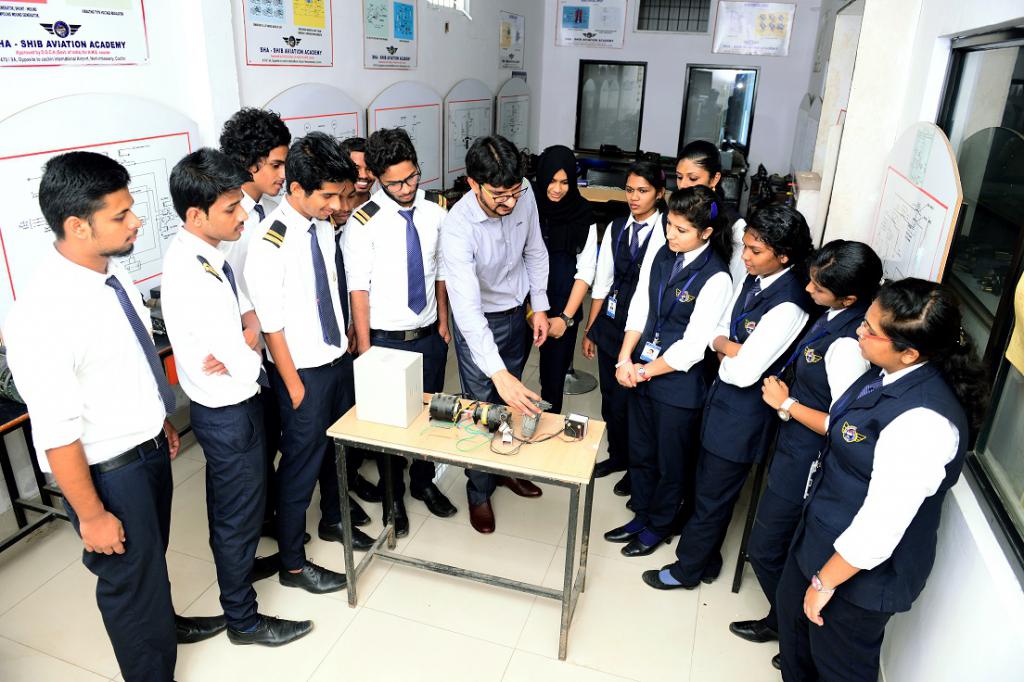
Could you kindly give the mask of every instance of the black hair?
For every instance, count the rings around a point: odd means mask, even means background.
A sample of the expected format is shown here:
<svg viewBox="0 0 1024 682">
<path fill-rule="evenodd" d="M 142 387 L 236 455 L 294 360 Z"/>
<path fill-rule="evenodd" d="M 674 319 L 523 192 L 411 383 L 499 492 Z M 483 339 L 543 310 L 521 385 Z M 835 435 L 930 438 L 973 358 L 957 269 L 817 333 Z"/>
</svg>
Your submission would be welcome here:
<svg viewBox="0 0 1024 682">
<path fill-rule="evenodd" d="M 230 191 L 239 189 L 251 179 L 250 173 L 223 152 L 210 148 L 201 148 L 182 158 L 174 167 L 169 178 L 169 188 L 175 211 L 181 219 L 185 221 L 187 209 L 195 207 L 206 213 L 220 196 Z"/>
<path fill-rule="evenodd" d="M 389 167 L 407 161 L 418 167 L 418 160 L 415 148 L 408 134 L 404 129 L 395 127 L 381 129 L 372 133 L 366 142 L 365 151 L 365 165 L 379 179 Z"/>
<path fill-rule="evenodd" d="M 721 154 L 717 147 L 711 142 L 704 140 L 695 140 L 684 146 L 676 161 L 676 165 L 685 160 L 691 161 L 708 173 L 711 178 L 722 172 Z"/>
<path fill-rule="evenodd" d="M 791 266 L 801 274 L 805 273 L 806 261 L 813 249 L 809 228 L 804 217 L 792 207 L 781 205 L 769 205 L 759 209 L 749 216 L 745 230 L 755 232 L 759 240 L 774 251 L 777 257 L 788 256 L 787 266 Z"/>
<path fill-rule="evenodd" d="M 297 182 L 307 196 L 320 189 L 326 183 L 356 182 L 357 172 L 355 165 L 341 150 L 335 138 L 318 131 L 314 131 L 292 143 L 285 164 L 288 192 L 291 193 L 291 183 Z"/>
<path fill-rule="evenodd" d="M 709 241 L 712 248 L 727 265 L 730 261 L 733 249 L 731 228 L 719 199 L 712 189 L 705 186 L 695 186 L 677 190 L 671 194 L 667 203 L 667 210 L 684 218 L 699 231 L 709 226 L 713 228 L 713 233 Z"/>
<path fill-rule="evenodd" d="M 973 341 L 962 328 L 962 314 L 957 300 L 951 291 L 939 284 L 917 278 L 909 278 L 889 283 L 882 287 L 876 300 L 881 310 L 881 328 L 899 352 L 913 347 L 927 360 L 937 366 L 967 414 L 971 429 L 976 433 L 986 410 L 990 388 L 983 365 L 979 361 Z"/>
<path fill-rule="evenodd" d="M 468 177 L 481 185 L 487 184 L 497 188 L 509 188 L 522 184 L 524 176 L 524 158 L 512 142 L 499 135 L 476 137 L 466 155 L 466 171 Z"/>
<path fill-rule="evenodd" d="M 838 239 L 828 243 L 811 255 L 807 264 L 808 270 L 813 272 L 814 280 L 821 286 L 829 290 L 838 298 L 856 296 L 858 302 L 868 303 L 873 300 L 879 289 L 883 274 L 881 259 L 871 247 L 861 242 Z"/>
<path fill-rule="evenodd" d="M 38 199 L 44 218 L 58 240 L 65 239 L 64 222 L 70 217 L 78 217 L 89 221 L 104 205 L 104 197 L 128 187 L 130 176 L 124 166 L 107 156 L 93 152 L 73 151 L 53 157 L 45 165 L 39 188 Z"/>
<path fill-rule="evenodd" d="M 366 138 L 360 137 L 351 137 L 342 141 L 340 144 L 341 149 L 347 154 L 351 154 L 351 152 L 361 152 L 365 153 L 367 144 Z"/>
<path fill-rule="evenodd" d="M 629 175 L 636 175 L 644 179 L 657 190 L 664 190 L 666 185 L 666 177 L 664 172 L 660 165 L 654 162 L 641 160 L 635 162 L 627 169 L 626 176 L 627 183 Z M 656 209 L 664 213 L 666 209 L 666 203 L 663 197 L 656 202 Z"/>
<path fill-rule="evenodd" d="M 277 113 L 253 107 L 247 107 L 241 109 L 225 122 L 220 137 L 220 149 L 247 170 L 260 164 L 261 160 L 267 158 L 272 150 L 278 147 L 290 145 L 292 138 L 289 130 Z"/>
</svg>

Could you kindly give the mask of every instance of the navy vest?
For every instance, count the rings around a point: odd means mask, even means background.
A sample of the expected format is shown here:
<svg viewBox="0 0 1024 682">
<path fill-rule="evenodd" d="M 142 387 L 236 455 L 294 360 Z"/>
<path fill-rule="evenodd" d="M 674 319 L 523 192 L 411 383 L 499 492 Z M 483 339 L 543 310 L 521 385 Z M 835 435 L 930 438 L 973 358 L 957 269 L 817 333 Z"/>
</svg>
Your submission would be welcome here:
<svg viewBox="0 0 1024 682">
<path fill-rule="evenodd" d="M 822 469 L 816 476 L 791 550 L 802 572 L 808 578 L 822 567 L 835 551 L 834 542 L 849 526 L 865 500 L 871 479 L 877 440 L 881 431 L 896 418 L 914 408 L 923 407 L 933 410 L 953 423 L 960 435 L 957 453 L 946 467 L 946 475 L 936 493 L 924 501 L 889 559 L 872 569 L 861 571 L 838 588 L 844 599 L 865 609 L 889 613 L 907 611 L 922 590 L 934 562 L 941 508 L 947 491 L 960 477 L 968 439 L 968 427 L 965 412 L 936 366 L 927 364 L 846 406 L 869 383 L 879 375 L 874 369 L 869 370 L 837 401 L 831 417 L 828 441 L 821 459 Z M 915 457 L 913 450 L 906 452 L 907 457 Z"/>
<path fill-rule="evenodd" d="M 649 244 L 650 237 L 659 226 L 653 226 L 647 240 L 640 242 L 641 247 L 635 260 L 631 258 L 629 251 L 628 235 L 623 235 L 629 216 L 615 220 L 609 225 L 614 269 L 612 287 L 602 306 L 600 314 L 591 327 L 588 337 L 604 352 L 615 358 L 621 348 L 629 305 L 637 287 L 641 266 Z M 616 296 L 616 313 L 614 319 L 607 317 L 608 297 Z"/>
<path fill-rule="evenodd" d="M 778 373 L 788 358 L 795 344 L 785 351 L 751 386 L 739 387 L 727 383 L 716 377 L 710 389 L 703 417 L 701 436 L 702 447 L 718 457 L 741 464 L 759 462 L 774 436 L 778 421 L 776 414 L 762 399 L 762 378 Z M 751 308 L 742 310 L 746 295 L 753 285 L 756 277 L 748 275 L 729 316 L 731 341 L 742 343 L 748 339 L 763 316 L 776 306 L 785 303 L 794 303 L 810 313 L 815 306 L 804 289 L 804 284 L 790 269 L 755 298 Z"/>
<path fill-rule="evenodd" d="M 842 338 L 856 338 L 857 329 L 869 304 L 858 302 L 818 328 L 812 327 L 798 342 L 793 352 L 797 353 L 791 366 L 794 371 L 789 394 L 806 407 L 823 412 L 829 411 L 832 400 L 824 358 L 832 343 Z M 796 420 L 780 423 L 774 454 L 768 476 L 768 484 L 775 493 L 794 504 L 802 504 L 808 470 L 825 444 L 825 436 L 816 433 Z M 827 310 L 820 319 L 827 319 Z"/>
<path fill-rule="evenodd" d="M 561 250 L 555 251 L 549 251 L 549 273 L 547 285 L 547 292 L 549 304 L 548 316 L 553 318 L 562 313 L 567 303 L 575 281 L 576 269 L 576 254 Z M 582 318 L 582 305 L 573 317 L 578 323 Z"/>
<path fill-rule="evenodd" d="M 666 244 L 659 251 L 653 261 L 648 289 L 649 312 L 645 328 L 633 354 L 634 362 L 640 362 L 640 355 L 646 343 L 653 340 L 660 313 L 662 323 L 659 341 L 663 353 L 673 344 L 682 339 L 696 305 L 696 300 L 707 281 L 716 274 L 723 272 L 728 273 L 728 268 L 717 254 L 709 247 L 684 268 L 661 290 L 672 270 L 676 255 Z M 701 409 L 706 398 L 707 385 L 702 360 L 686 371 L 674 371 L 654 377 L 650 381 L 638 384 L 635 390 L 640 394 L 667 405 L 691 409 Z"/>
</svg>

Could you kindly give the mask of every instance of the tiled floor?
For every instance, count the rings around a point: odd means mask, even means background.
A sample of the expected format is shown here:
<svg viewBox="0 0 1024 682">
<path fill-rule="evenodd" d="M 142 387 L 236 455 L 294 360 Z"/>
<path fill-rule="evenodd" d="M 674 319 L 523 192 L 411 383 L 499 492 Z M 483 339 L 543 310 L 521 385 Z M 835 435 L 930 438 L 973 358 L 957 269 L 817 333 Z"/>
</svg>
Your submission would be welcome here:
<svg viewBox="0 0 1024 682">
<path fill-rule="evenodd" d="M 740 594 L 729 591 L 742 518 L 737 513 L 723 552 L 727 563 L 720 580 L 693 591 L 657 592 L 641 584 L 640 571 L 670 562 L 675 543 L 641 559 L 623 559 L 618 546 L 604 542 L 600 533 L 631 518 L 611 489 L 617 475 L 596 482 L 587 590 L 581 597 L 570 633 L 567 662 L 557 661 L 559 606 L 552 601 L 377 561 L 360 581 L 360 607 L 348 609 L 344 592 L 319 597 L 281 586 L 272 578 L 256 584 L 262 612 L 282 617 L 313 619 L 316 627 L 308 637 L 280 649 L 232 646 L 225 636 L 179 648 L 176 678 L 181 681 L 290 680 L 412 681 L 607 682 L 618 680 L 661 682 L 776 681 L 780 677 L 770 664 L 774 646 L 744 643 L 726 630 L 730 620 L 762 616 L 767 605 L 748 566 Z M 80 563 L 80 543 L 68 524 L 57 521 L 0 556 L 0 680 L 75 681 L 121 679 L 94 600 L 94 579 Z M 559 588 L 563 576 L 567 492 L 548 487 L 540 500 L 523 500 L 500 488 L 494 498 L 498 532 L 482 537 L 468 525 L 462 470 L 448 469 L 439 482 L 459 508 L 459 515 L 444 520 L 429 516 L 422 503 L 408 499 L 412 532 L 398 544 L 400 552 Z M 217 585 L 208 542 L 202 452 L 190 436 L 174 465 L 175 493 L 168 561 L 175 607 L 183 615 L 213 614 L 219 610 Z M 306 552 L 318 563 L 342 571 L 343 560 L 339 545 L 322 542 L 315 534 Z M 599 392 L 567 397 L 565 409 L 599 417 Z M 527 365 L 526 384 L 537 388 L 536 353 Z M 448 389 L 457 391 L 457 373 L 453 356 L 449 360 Z M 380 531 L 379 505 L 364 505 L 374 518 L 371 534 Z M 576 367 L 595 374 L 594 363 L 578 357 Z M 318 519 L 315 501 L 307 518 L 312 530 Z M 263 539 L 260 553 L 272 552 L 273 542 Z M 10 524 L 10 518 L 0 518 L 0 533 Z"/>
</svg>

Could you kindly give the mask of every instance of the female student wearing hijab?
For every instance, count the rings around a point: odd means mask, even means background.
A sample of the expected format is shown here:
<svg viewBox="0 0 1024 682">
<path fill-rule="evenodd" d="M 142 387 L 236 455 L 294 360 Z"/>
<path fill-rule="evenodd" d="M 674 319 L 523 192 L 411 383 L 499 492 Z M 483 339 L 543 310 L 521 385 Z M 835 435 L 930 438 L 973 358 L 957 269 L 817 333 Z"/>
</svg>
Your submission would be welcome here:
<svg viewBox="0 0 1024 682">
<path fill-rule="evenodd" d="M 934 563 L 937 531 L 945 494 L 959 477 L 972 430 L 980 423 L 989 389 L 971 341 L 962 328 L 961 312 L 952 294 L 939 284 L 913 278 L 885 285 L 867 311 L 858 333 L 862 355 L 877 368 L 868 371 L 835 402 L 829 413 L 827 442 L 810 475 L 808 499 L 777 591 L 783 676 L 786 681 L 829 679 L 874 682 L 879 676 L 879 656 L 885 625 L 894 613 L 908 611 L 922 589 Z"/>
<path fill-rule="evenodd" d="M 744 229 L 747 223 L 734 208 L 724 205 L 724 195 L 719 185 L 722 175 L 722 165 L 720 152 L 713 143 L 703 140 L 696 140 L 684 146 L 677 160 L 676 169 L 676 180 L 677 188 L 684 188 L 699 185 L 704 185 L 714 190 L 720 200 L 719 205 L 731 230 L 733 249 L 732 256 L 729 262 L 729 271 L 735 283 L 743 281 L 747 274 L 742 258 Z"/>
<path fill-rule="evenodd" d="M 613 472 L 626 470 L 629 464 L 628 427 L 626 413 L 626 389 L 615 380 L 615 363 L 622 344 L 629 304 L 636 289 L 641 269 L 666 242 L 660 209 L 664 193 L 665 175 L 656 163 L 641 161 L 633 164 L 627 172 L 625 189 L 630 215 L 613 221 L 606 229 L 599 254 L 592 295 L 592 302 L 582 347 L 583 355 L 590 359 L 597 357 L 602 398 L 602 418 L 606 422 L 609 458 L 595 465 L 594 477 L 603 477 Z M 629 495 L 628 474 L 614 486 L 616 494 Z"/>
<path fill-rule="evenodd" d="M 550 308 L 549 320 L 551 324 L 547 341 L 539 349 L 539 374 L 541 386 L 541 397 L 552 405 L 551 412 L 558 414 L 562 411 L 565 378 L 573 357 L 579 324 L 582 318 L 581 305 L 593 281 L 597 262 L 597 235 L 590 203 L 580 194 L 577 183 L 577 164 L 573 152 L 565 146 L 558 145 L 547 148 L 538 158 L 537 182 L 532 185 L 537 204 L 541 231 L 549 256 L 549 271 L 547 289 Z"/>
<path fill-rule="evenodd" d="M 772 205 L 753 213 L 745 230 L 743 259 L 749 276 L 733 291 L 732 303 L 720 322 L 711 346 L 723 359 L 705 405 L 701 431 L 701 453 L 698 461 L 694 512 L 683 528 L 676 552 L 677 561 L 661 570 L 644 571 L 643 582 L 657 589 L 694 588 L 703 580 L 711 581 L 719 574 L 722 563 L 720 549 L 738 496 L 752 464 L 762 459 L 779 418 L 762 400 L 762 380 L 779 372 L 788 358 L 790 349 L 806 324 L 813 304 L 805 290 L 807 279 L 803 265 L 811 250 L 810 234 L 804 218 L 791 207 Z"/>
<path fill-rule="evenodd" d="M 809 467 L 824 444 L 825 425 L 830 405 L 870 367 L 860 352 L 856 333 L 866 310 L 877 293 L 882 275 L 882 261 L 868 245 L 856 241 L 834 240 L 815 252 L 808 264 L 810 281 L 806 289 L 816 304 L 826 308 L 800 340 L 787 361 L 793 372 L 789 385 L 778 375 L 767 376 L 762 385 L 762 400 L 779 415 L 780 423 L 766 488 L 762 494 L 747 548 L 748 556 L 770 606 L 767 616 L 760 619 L 730 623 L 730 630 L 739 637 L 755 642 L 777 640 L 778 624 L 775 595 L 790 543 L 799 520 Z"/>
<path fill-rule="evenodd" d="M 732 283 L 727 268 L 731 250 L 731 237 L 713 190 L 698 186 L 673 192 L 668 203 L 666 243 L 643 272 L 627 318 L 625 335 L 616 366 L 616 380 L 628 390 L 628 413 L 633 520 L 604 534 L 607 541 L 629 543 L 620 551 L 627 557 L 650 555 L 668 536 L 682 501 L 692 504 L 698 428 L 707 389 L 702 366 L 707 348 L 732 296 Z"/>
</svg>

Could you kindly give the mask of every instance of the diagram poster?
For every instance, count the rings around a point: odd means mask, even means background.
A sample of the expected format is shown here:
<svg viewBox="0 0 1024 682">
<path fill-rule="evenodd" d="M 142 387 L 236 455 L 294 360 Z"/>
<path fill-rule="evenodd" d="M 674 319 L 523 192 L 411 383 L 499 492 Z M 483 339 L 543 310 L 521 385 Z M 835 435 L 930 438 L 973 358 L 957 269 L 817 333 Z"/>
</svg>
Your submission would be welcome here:
<svg viewBox="0 0 1024 682">
<path fill-rule="evenodd" d="M 0 0 L 0 66 L 111 65 L 141 64 L 149 60 L 143 0 L 42 0 L 23 0 L 19 2 Z"/>
<path fill-rule="evenodd" d="M 790 3 L 739 2 L 723 0 L 719 2 L 713 41 L 713 52 L 718 53 L 784 57 L 788 55 L 795 5 Z"/>
<path fill-rule="evenodd" d="M 415 0 L 363 0 L 364 40 L 364 67 L 370 69 L 412 69 L 417 67 L 417 12 Z"/>
<path fill-rule="evenodd" d="M 503 69 L 522 69 L 524 65 L 525 31 L 525 17 L 505 11 L 499 11 L 499 67 Z"/>
<path fill-rule="evenodd" d="M 557 21 L 556 46 L 572 46 L 622 48 L 626 22 L 626 0 L 557 0 Z"/>
<path fill-rule="evenodd" d="M 246 64 L 252 66 L 300 66 L 323 67 L 333 65 L 332 0 L 243 0 Z"/>
</svg>

